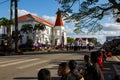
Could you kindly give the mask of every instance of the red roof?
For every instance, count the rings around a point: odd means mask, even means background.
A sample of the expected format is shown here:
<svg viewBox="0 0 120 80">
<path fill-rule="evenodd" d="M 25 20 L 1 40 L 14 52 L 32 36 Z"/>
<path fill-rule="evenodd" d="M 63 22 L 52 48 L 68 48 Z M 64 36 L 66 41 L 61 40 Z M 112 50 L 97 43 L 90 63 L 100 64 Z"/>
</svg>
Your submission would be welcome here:
<svg viewBox="0 0 120 80">
<path fill-rule="evenodd" d="M 86 38 L 80 38 L 85 41 L 88 39 Z"/>
<path fill-rule="evenodd" d="M 55 26 L 63 26 L 63 23 L 61 15 L 60 9 L 58 9 L 57 16 L 55 24 Z"/>
<path fill-rule="evenodd" d="M 30 17 L 31 17 L 39 22 L 40 22 L 47 25 L 54 27 L 54 24 L 50 22 L 48 22 L 48 21 L 38 17 L 39 16 L 36 16 L 31 14 L 28 14 L 18 17 L 18 21 L 22 21 Z"/>
<path fill-rule="evenodd" d="M 75 38 L 75 41 L 81 40 L 86 41 L 88 39 L 86 38 Z"/>
<path fill-rule="evenodd" d="M 75 42 L 76 41 L 80 40 L 80 38 L 75 38 Z"/>
</svg>

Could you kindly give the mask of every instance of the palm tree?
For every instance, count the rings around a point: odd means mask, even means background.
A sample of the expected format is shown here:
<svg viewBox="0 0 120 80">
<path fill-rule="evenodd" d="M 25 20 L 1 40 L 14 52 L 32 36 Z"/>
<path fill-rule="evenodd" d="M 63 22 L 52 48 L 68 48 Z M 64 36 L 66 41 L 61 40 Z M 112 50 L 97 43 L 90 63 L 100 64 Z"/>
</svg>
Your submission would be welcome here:
<svg viewBox="0 0 120 80">
<path fill-rule="evenodd" d="M 12 20 L 8 20 L 8 19 L 3 17 L 3 18 L 0 19 L 0 26 L 3 26 L 4 32 L 4 37 L 7 36 L 8 37 L 7 41 L 8 39 L 8 45 L 11 46 L 11 40 L 12 42 L 11 36 L 11 32 L 10 27 L 13 23 L 13 21 Z M 7 33 L 6 34 L 6 32 L 7 32 Z"/>
<path fill-rule="evenodd" d="M 31 33 L 32 33 L 33 29 L 32 25 L 30 24 L 25 24 L 23 25 L 22 26 L 22 27 L 20 31 L 26 34 L 27 36 L 27 41 L 29 38 L 28 34 Z"/>
<path fill-rule="evenodd" d="M 40 23 L 39 24 L 35 24 L 33 31 L 34 30 L 40 30 L 44 31 L 45 29 L 45 25 Z"/>
<path fill-rule="evenodd" d="M 11 27 L 9 26 L 13 24 L 13 21 L 12 20 L 8 20 L 8 19 L 3 17 L 3 18 L 0 19 L 0 26 L 3 26 L 4 30 L 4 34 L 9 34 L 8 26 L 9 27 Z M 5 31 L 6 29 L 7 27 L 7 31 Z M 8 33 L 5 33 L 6 32 Z"/>
<path fill-rule="evenodd" d="M 34 34 L 36 31 L 36 30 L 40 31 L 40 34 L 42 30 L 43 32 L 46 28 L 45 25 L 41 23 L 36 23 L 38 24 L 35 24 L 33 31 L 34 31 L 33 34 L 34 36 Z"/>
</svg>

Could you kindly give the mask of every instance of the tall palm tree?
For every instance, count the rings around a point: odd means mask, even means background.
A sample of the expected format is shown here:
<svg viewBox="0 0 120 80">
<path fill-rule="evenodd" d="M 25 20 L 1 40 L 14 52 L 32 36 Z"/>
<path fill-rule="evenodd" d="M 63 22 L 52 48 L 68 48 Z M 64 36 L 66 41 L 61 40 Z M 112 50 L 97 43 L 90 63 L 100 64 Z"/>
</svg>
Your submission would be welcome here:
<svg viewBox="0 0 120 80">
<path fill-rule="evenodd" d="M 28 34 L 31 33 L 32 33 L 33 29 L 32 25 L 30 24 L 26 24 L 22 25 L 22 26 L 20 31 L 26 34 L 27 36 L 27 41 L 29 38 Z"/>
<path fill-rule="evenodd" d="M 12 20 L 8 20 L 8 19 L 3 17 L 3 18 L 0 19 L 0 26 L 3 26 L 4 31 L 3 40 L 4 38 L 7 42 L 7 44 L 5 48 L 4 46 L 5 50 L 7 46 L 7 51 L 11 50 L 12 48 L 12 43 L 11 42 L 12 40 L 10 34 L 11 36 L 11 33 L 9 29 L 9 28 L 13 23 L 13 21 Z M 5 33 L 6 32 L 8 33 Z"/>
<path fill-rule="evenodd" d="M 12 20 L 8 20 L 7 18 L 4 18 L 4 17 L 0 19 L 0 26 L 3 26 L 4 29 L 4 34 L 9 34 L 9 30 L 7 29 L 7 31 L 6 31 L 6 28 L 10 27 L 10 25 L 12 25 L 13 24 L 13 21 Z M 6 33 L 7 32 L 7 33 Z"/>
<path fill-rule="evenodd" d="M 8 19 L 3 17 L 3 18 L 0 19 L 0 26 L 3 26 L 4 32 L 4 37 L 7 36 L 8 38 L 7 37 L 8 43 L 8 45 L 11 46 L 11 39 L 12 41 L 11 36 L 11 30 L 10 32 L 9 28 L 13 23 L 13 21 L 12 20 L 8 20 Z M 7 33 L 6 34 L 6 32 L 7 32 Z"/>
</svg>

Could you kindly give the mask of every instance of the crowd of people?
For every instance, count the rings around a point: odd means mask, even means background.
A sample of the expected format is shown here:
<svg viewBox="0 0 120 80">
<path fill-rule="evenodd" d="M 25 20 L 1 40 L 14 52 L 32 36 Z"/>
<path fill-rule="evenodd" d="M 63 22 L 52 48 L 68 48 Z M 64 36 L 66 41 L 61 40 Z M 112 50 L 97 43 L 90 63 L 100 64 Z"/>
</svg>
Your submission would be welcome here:
<svg viewBox="0 0 120 80">
<path fill-rule="evenodd" d="M 77 41 L 75 41 L 75 42 L 71 44 L 69 42 L 66 46 L 67 52 L 69 50 L 80 51 L 80 49 L 88 49 L 90 52 L 93 48 L 94 50 L 95 45 L 92 43 L 84 44 L 80 43 Z"/>
<path fill-rule="evenodd" d="M 61 62 L 58 66 L 58 71 L 57 69 L 58 76 L 62 77 L 59 79 L 62 80 L 105 80 L 102 72 L 104 64 L 103 66 L 103 55 L 100 54 L 102 54 L 102 50 L 101 52 L 97 51 L 94 51 L 93 53 L 92 51 L 90 55 L 84 55 L 84 66 L 83 68 L 79 67 L 79 65 L 77 61 L 73 60 L 71 60 L 67 62 Z M 51 74 L 49 70 L 45 68 L 41 69 L 38 73 L 38 80 L 52 80 Z"/>
<path fill-rule="evenodd" d="M 115 39 L 111 41 L 107 41 L 103 44 L 103 48 L 106 50 L 104 51 L 111 52 L 114 54 L 119 54 L 120 52 L 120 39 Z"/>
</svg>

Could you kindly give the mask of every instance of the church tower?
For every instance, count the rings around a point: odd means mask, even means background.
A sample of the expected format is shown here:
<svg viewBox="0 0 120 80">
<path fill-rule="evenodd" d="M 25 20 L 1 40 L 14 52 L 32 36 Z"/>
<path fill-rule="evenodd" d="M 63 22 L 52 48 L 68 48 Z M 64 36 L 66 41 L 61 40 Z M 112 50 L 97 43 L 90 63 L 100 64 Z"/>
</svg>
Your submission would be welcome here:
<svg viewBox="0 0 120 80">
<path fill-rule="evenodd" d="M 65 29 L 63 23 L 61 15 L 61 12 L 59 8 L 58 8 L 56 20 L 54 28 L 54 44 L 57 46 L 62 45 L 62 46 L 66 45 L 67 42 Z"/>
</svg>

